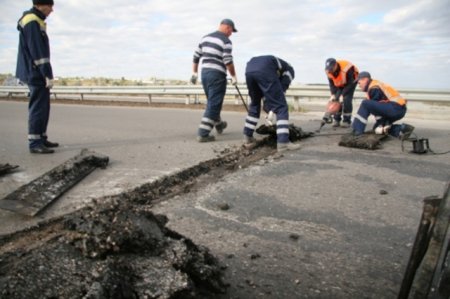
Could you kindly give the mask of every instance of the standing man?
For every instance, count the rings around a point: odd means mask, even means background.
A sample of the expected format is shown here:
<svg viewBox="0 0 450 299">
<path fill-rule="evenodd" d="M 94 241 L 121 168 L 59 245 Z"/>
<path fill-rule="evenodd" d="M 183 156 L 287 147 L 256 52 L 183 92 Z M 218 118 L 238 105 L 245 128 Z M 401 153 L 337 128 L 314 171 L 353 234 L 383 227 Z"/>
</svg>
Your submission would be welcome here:
<svg viewBox="0 0 450 299">
<path fill-rule="evenodd" d="M 392 136 L 400 138 L 402 140 L 408 139 L 415 127 L 407 124 L 394 124 L 394 122 L 401 119 L 405 116 L 407 109 L 406 105 L 407 101 L 400 95 L 398 91 L 393 88 L 389 85 L 377 80 L 372 80 L 370 73 L 364 71 L 356 78 L 360 88 L 367 93 L 367 99 L 362 101 L 354 120 L 353 127 L 353 134 L 357 136 L 364 133 L 368 118 L 371 114 L 375 116 L 376 120 L 374 128 L 376 134 L 388 134 Z"/>
<path fill-rule="evenodd" d="M 289 116 L 287 103 L 285 93 L 295 76 L 293 67 L 285 61 L 276 57 L 271 55 L 254 57 L 247 63 L 246 70 L 246 81 L 251 101 L 245 123 L 244 131 L 245 145 L 253 144 L 254 140 L 253 135 L 260 117 L 261 107 L 261 101 L 264 96 L 265 99 L 264 104 L 264 108 L 276 115 L 277 149 L 280 152 L 288 150 L 294 150 L 300 148 L 300 144 L 294 144 L 289 142 Z"/>
<path fill-rule="evenodd" d="M 29 106 L 28 133 L 29 149 L 31 153 L 42 154 L 54 153 L 53 147 L 57 147 L 59 143 L 54 143 L 47 140 L 47 127 L 49 119 L 50 107 L 50 90 L 53 86 L 53 76 L 52 67 L 50 61 L 50 52 L 49 41 L 46 31 L 46 25 L 45 20 L 53 10 L 53 0 L 33 0 L 33 7 L 29 10 L 24 12 L 22 17 L 19 19 L 17 28 L 19 32 L 19 43 L 16 76 L 21 82 L 28 85 L 30 92 Z"/>
<path fill-rule="evenodd" d="M 350 62 L 345 60 L 337 60 L 333 58 L 326 59 L 325 71 L 329 81 L 329 85 L 331 93 L 330 101 L 339 101 L 343 106 L 342 112 L 334 113 L 334 122 L 333 127 L 337 127 L 341 126 L 345 128 L 350 127 L 351 121 L 351 117 L 353 108 L 352 103 L 354 92 L 357 84 L 355 81 L 358 75 L 358 68 Z M 341 114 L 343 111 L 343 121 L 342 126 L 340 123 L 342 118 Z"/>
<path fill-rule="evenodd" d="M 193 74 L 191 78 L 191 83 L 196 84 L 198 77 L 198 69 L 201 58 L 202 62 L 201 80 L 207 99 L 207 105 L 199 127 L 197 140 L 200 142 L 208 142 L 216 140 L 214 136 L 209 134 L 215 126 L 217 134 L 221 134 L 227 126 L 227 122 L 222 120 L 220 115 L 224 98 L 225 96 L 227 83 L 226 79 L 227 69 L 232 78 L 231 83 L 236 86 L 237 82 L 235 68 L 233 63 L 232 50 L 232 43 L 229 38 L 233 32 L 237 32 L 234 22 L 230 19 L 225 19 L 221 21 L 218 30 L 203 37 L 194 54 L 193 61 Z"/>
</svg>

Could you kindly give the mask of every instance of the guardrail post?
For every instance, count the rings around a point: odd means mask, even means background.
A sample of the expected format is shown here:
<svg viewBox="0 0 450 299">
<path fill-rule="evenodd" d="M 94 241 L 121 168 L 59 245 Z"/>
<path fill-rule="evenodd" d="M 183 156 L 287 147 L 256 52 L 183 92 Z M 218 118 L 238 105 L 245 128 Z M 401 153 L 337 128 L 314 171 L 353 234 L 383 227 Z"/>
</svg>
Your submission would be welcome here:
<svg viewBox="0 0 450 299">
<path fill-rule="evenodd" d="M 294 96 L 294 110 L 298 112 L 300 109 L 299 101 L 299 97 L 298 96 Z"/>
<path fill-rule="evenodd" d="M 152 102 L 152 95 L 150 94 L 148 94 L 148 104 L 151 104 Z"/>
<path fill-rule="evenodd" d="M 240 104 L 239 97 L 238 95 L 235 95 L 235 105 L 239 105 Z"/>
<path fill-rule="evenodd" d="M 82 93 L 80 93 L 80 100 L 83 101 L 84 99 L 84 94 Z"/>
</svg>

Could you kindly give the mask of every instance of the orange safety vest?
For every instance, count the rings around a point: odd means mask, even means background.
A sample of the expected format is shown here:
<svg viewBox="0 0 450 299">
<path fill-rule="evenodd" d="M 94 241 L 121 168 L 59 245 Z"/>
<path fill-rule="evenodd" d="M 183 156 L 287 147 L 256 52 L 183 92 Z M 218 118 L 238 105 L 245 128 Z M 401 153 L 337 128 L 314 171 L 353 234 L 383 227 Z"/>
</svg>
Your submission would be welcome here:
<svg viewBox="0 0 450 299">
<path fill-rule="evenodd" d="M 391 101 L 396 102 L 400 105 L 402 106 L 406 105 L 407 101 L 407 100 L 402 97 L 399 93 L 399 92 L 389 85 L 384 83 L 377 80 L 372 80 L 369 86 L 367 94 L 368 99 L 370 100 L 369 92 L 371 88 L 376 88 L 376 87 L 380 88 L 386 97 L 387 98 L 379 102 L 387 102 Z"/>
<path fill-rule="evenodd" d="M 347 83 L 347 74 L 348 70 L 352 67 L 354 67 L 354 79 L 356 79 L 358 75 L 359 71 L 356 66 L 354 66 L 351 62 L 344 60 L 338 60 L 337 63 L 338 63 L 340 67 L 340 71 L 337 77 L 335 77 L 330 73 L 326 71 L 327 76 L 332 80 L 334 85 L 337 87 L 344 87 Z"/>
</svg>

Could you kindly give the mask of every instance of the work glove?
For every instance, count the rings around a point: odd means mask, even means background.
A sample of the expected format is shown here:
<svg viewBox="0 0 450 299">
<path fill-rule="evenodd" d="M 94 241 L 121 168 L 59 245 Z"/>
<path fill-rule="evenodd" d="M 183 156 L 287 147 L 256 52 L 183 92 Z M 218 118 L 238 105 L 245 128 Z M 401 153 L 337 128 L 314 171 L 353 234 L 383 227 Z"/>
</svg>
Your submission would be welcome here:
<svg viewBox="0 0 450 299">
<path fill-rule="evenodd" d="M 47 78 L 46 76 L 45 81 L 46 79 L 46 83 L 45 87 L 49 89 L 51 89 L 53 87 L 54 83 L 53 79 Z"/>
<path fill-rule="evenodd" d="M 331 95 L 330 99 L 328 100 L 331 101 L 336 101 L 336 96 L 335 95 Z"/>
<path fill-rule="evenodd" d="M 387 135 L 391 127 L 390 125 L 384 126 L 380 126 L 382 125 L 378 126 L 374 129 L 375 134 L 383 135 Z"/>
<path fill-rule="evenodd" d="M 236 76 L 232 76 L 231 80 L 231 84 L 234 86 L 236 86 L 238 84 Z"/>
<path fill-rule="evenodd" d="M 265 119 L 268 126 L 271 126 L 276 124 L 276 116 L 274 112 L 273 111 L 269 111 L 268 115 L 266 117 L 266 119 Z"/>
<path fill-rule="evenodd" d="M 340 95 L 339 100 L 339 102 L 343 102 L 344 98 L 343 95 Z"/>
<path fill-rule="evenodd" d="M 191 77 L 190 82 L 195 85 L 197 82 L 198 77 L 198 73 L 193 73 Z"/>
</svg>

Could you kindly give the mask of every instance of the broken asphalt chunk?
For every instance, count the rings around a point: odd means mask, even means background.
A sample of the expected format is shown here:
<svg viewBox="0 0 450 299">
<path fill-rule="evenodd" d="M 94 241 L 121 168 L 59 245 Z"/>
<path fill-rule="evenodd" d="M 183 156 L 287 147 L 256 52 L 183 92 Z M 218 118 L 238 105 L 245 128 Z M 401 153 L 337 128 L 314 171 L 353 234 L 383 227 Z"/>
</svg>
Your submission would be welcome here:
<svg viewBox="0 0 450 299">
<path fill-rule="evenodd" d="M 49 171 L 36 179 L 27 184 L 22 186 L 8 195 L 2 200 L 0 200 L 0 209 L 4 209 L 28 216 L 35 216 L 52 202 L 61 196 L 65 192 L 70 189 L 98 167 L 105 168 L 109 162 L 109 158 L 91 151 L 84 149 L 81 153 Z"/>
</svg>

